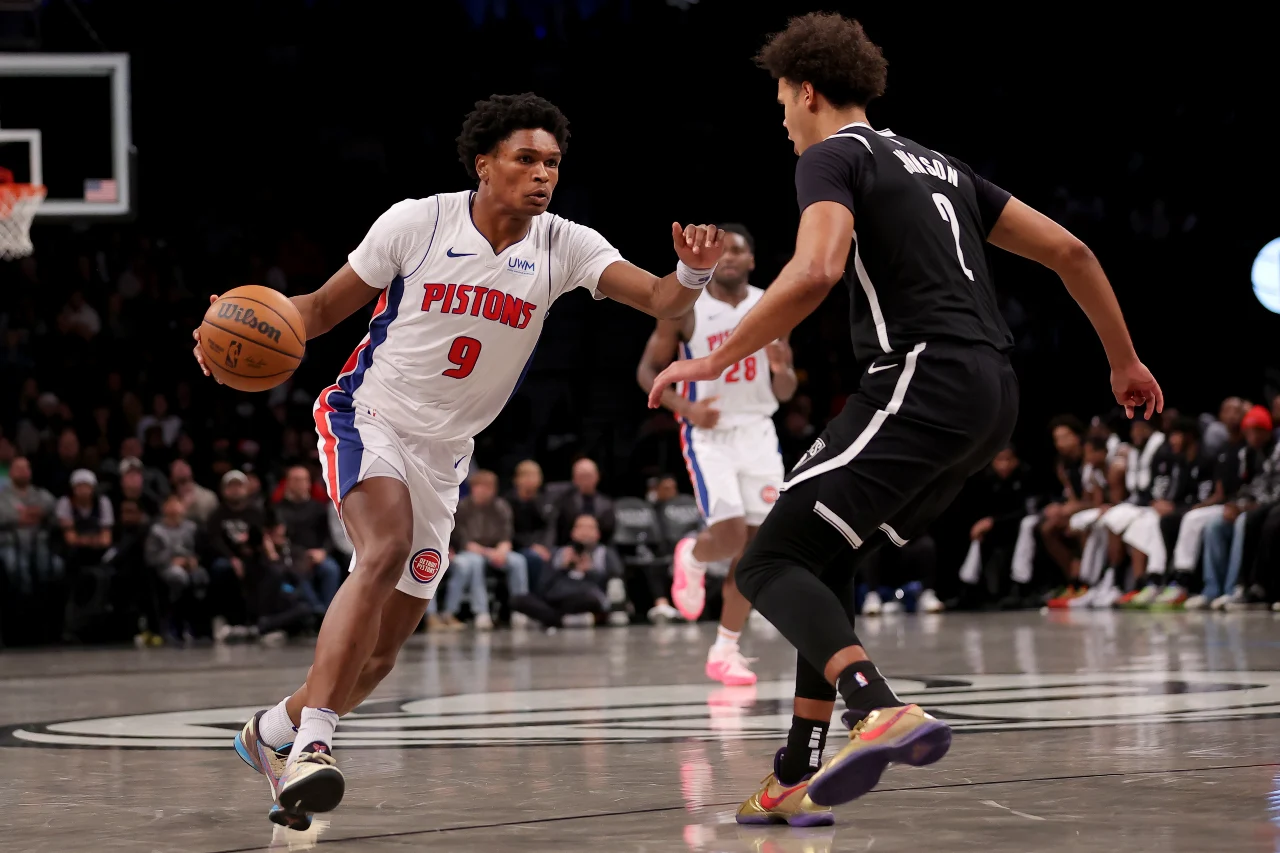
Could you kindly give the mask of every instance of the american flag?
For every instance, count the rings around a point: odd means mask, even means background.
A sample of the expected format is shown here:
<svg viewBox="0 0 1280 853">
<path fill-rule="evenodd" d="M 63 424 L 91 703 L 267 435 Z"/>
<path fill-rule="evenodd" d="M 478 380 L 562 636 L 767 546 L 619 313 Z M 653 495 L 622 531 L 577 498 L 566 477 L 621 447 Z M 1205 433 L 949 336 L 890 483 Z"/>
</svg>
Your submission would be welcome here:
<svg viewBox="0 0 1280 853">
<path fill-rule="evenodd" d="M 118 200 L 116 180 L 105 180 L 87 179 L 84 185 L 84 201 L 89 202 L 100 202 L 113 203 Z"/>
</svg>

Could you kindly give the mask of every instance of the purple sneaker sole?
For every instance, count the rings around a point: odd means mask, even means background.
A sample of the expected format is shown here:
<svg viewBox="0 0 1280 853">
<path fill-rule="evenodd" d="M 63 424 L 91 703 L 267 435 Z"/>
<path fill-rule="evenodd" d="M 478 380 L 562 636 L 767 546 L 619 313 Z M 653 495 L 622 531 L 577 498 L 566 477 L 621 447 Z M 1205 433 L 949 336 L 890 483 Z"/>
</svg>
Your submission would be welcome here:
<svg viewBox="0 0 1280 853">
<path fill-rule="evenodd" d="M 830 812 L 822 812 L 820 813 L 801 813 L 788 818 L 767 815 L 737 816 L 736 820 L 739 824 L 750 825 L 763 825 L 788 824 L 793 827 L 803 827 L 826 826 L 834 824 L 835 820 L 834 814 Z"/>
<path fill-rule="evenodd" d="M 900 741 L 866 748 L 852 753 L 838 763 L 834 763 L 809 783 L 808 795 L 814 803 L 825 806 L 841 805 L 863 796 L 877 785 L 885 769 L 891 764 L 907 764 L 913 766 L 928 766 L 938 761 L 948 753 L 952 738 L 951 729 L 944 723 L 934 720 L 925 722 Z"/>
</svg>

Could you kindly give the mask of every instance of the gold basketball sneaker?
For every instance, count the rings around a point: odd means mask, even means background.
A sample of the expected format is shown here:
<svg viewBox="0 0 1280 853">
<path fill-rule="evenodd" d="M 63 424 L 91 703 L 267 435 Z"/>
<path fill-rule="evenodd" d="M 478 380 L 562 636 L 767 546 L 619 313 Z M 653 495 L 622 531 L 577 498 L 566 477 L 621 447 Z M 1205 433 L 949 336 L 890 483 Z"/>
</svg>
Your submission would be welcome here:
<svg viewBox="0 0 1280 853">
<path fill-rule="evenodd" d="M 236 752 L 243 761 L 254 770 L 267 778 L 274 802 L 268 818 L 281 826 L 300 831 L 308 830 L 312 822 L 311 816 L 304 813 L 291 813 L 281 808 L 278 803 L 280 781 L 286 770 L 291 743 L 273 749 L 260 738 L 259 729 L 261 717 L 267 712 L 263 710 L 256 713 L 245 725 L 234 741 Z"/>
<path fill-rule="evenodd" d="M 341 803 L 345 788 L 345 780 L 330 752 L 330 747 L 322 742 L 314 742 L 305 747 L 294 762 L 288 763 L 279 780 L 276 804 L 268 815 L 273 822 L 292 828 L 303 828 L 310 823 L 312 814 L 331 811 Z"/>
<path fill-rule="evenodd" d="M 815 804 L 806 793 L 810 776 L 795 785 L 785 786 L 778 781 L 777 775 L 785 746 L 775 754 L 774 771 L 763 779 L 761 788 L 739 807 L 735 820 L 741 824 L 763 824 L 786 823 L 794 827 L 828 826 L 834 823 L 834 815 L 829 808 Z"/>
<path fill-rule="evenodd" d="M 844 715 L 845 725 L 851 725 L 848 744 L 821 766 L 809 782 L 808 797 L 815 803 L 827 806 L 839 805 L 860 797 L 874 788 L 887 766 L 892 763 L 926 766 L 939 760 L 949 751 L 952 735 L 950 727 L 926 713 L 915 704 L 874 710 L 855 723 L 849 710 Z"/>
</svg>

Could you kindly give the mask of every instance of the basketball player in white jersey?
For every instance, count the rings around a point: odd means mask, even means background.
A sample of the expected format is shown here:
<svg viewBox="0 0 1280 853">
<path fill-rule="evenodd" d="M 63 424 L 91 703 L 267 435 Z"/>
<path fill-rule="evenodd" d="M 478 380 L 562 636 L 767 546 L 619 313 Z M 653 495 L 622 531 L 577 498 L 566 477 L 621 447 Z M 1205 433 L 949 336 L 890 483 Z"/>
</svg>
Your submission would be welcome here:
<svg viewBox="0 0 1280 853">
<path fill-rule="evenodd" d="M 679 265 L 662 279 L 631 265 L 597 232 L 547 212 L 568 140 L 568 121 L 553 104 L 530 93 L 478 101 L 458 137 L 459 156 L 478 189 L 398 202 L 379 218 L 342 268 L 315 293 L 292 298 L 312 339 L 377 299 L 368 334 L 345 363 L 335 384 L 321 392 L 314 409 L 326 485 L 354 546 L 353 573 L 327 610 L 305 685 L 270 710 L 257 712 L 234 741 L 239 756 L 269 779 L 275 799 L 270 818 L 278 824 L 306 829 L 312 813 L 335 809 L 346 786 L 330 752 L 338 718 L 359 705 L 391 670 L 401 646 L 416 629 L 447 567 L 448 546 L 461 483 L 466 479 L 475 436 L 497 417 L 527 369 L 549 308 L 558 297 L 578 287 L 625 303 L 662 319 L 686 313 L 710 279 L 722 251 L 723 234 L 713 226 L 671 227 Z"/>
<path fill-rule="evenodd" d="M 753 685 L 757 680 L 737 645 L 751 608 L 735 584 L 736 561 L 778 497 L 785 473 L 772 417 L 780 402 L 789 400 L 798 386 L 787 342 L 778 340 L 728 369 L 719 379 L 686 383 L 678 394 L 673 388 L 664 391 L 661 403 L 679 417 L 684 458 L 706 528 L 695 537 L 686 537 L 675 547 L 672 598 L 677 609 L 688 621 L 695 621 L 704 610 L 706 565 L 726 559 L 734 560 L 722 585 L 723 604 L 716 642 L 708 652 L 706 675 L 729 686 Z M 743 225 L 725 223 L 725 249 L 710 285 L 689 311 L 676 320 L 660 320 L 648 342 L 636 373 L 639 384 L 648 392 L 656 377 L 676 358 L 703 358 L 727 339 L 742 318 L 765 292 L 747 282 L 754 265 L 754 239 Z"/>
</svg>

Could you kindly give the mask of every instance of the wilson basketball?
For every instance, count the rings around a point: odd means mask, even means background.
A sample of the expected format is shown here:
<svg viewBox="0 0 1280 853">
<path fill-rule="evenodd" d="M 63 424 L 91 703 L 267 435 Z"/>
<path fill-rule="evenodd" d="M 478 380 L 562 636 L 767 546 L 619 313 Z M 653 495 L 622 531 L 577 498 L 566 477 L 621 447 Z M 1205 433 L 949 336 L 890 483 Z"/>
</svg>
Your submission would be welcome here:
<svg viewBox="0 0 1280 853">
<path fill-rule="evenodd" d="M 237 390 L 251 392 L 267 390 L 284 382 L 298 366 L 305 350 L 306 335 L 301 316 L 290 300 L 276 290 L 256 285 L 244 285 L 222 294 L 207 310 L 200 328 L 200 342 L 205 364 L 219 381 Z"/>
</svg>

